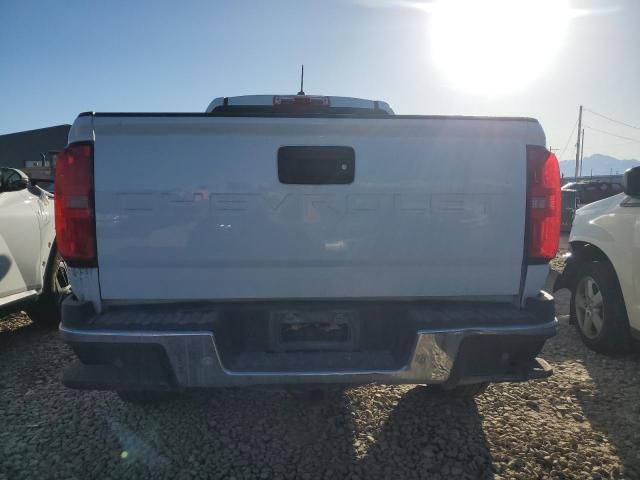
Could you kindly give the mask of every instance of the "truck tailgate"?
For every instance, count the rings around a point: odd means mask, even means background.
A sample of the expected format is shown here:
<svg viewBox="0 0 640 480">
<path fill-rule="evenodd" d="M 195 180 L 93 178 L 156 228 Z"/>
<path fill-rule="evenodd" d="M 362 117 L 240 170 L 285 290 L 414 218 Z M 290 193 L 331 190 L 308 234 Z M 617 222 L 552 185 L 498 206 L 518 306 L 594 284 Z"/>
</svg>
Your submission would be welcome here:
<svg viewBox="0 0 640 480">
<path fill-rule="evenodd" d="M 309 298 L 385 298 L 487 296 L 517 296 L 522 269 L 526 186 L 526 143 L 544 145 L 544 136 L 538 122 L 526 120 L 443 118 L 281 118 L 160 115 L 138 116 L 97 115 L 93 118 L 96 225 L 100 289 L 103 300 L 195 300 Z M 337 183 L 320 175 L 314 184 L 297 169 L 299 183 L 287 183 L 283 176 L 281 147 L 333 146 L 353 153 L 353 182 Z M 293 148 L 293 162 L 316 161 Z"/>
</svg>

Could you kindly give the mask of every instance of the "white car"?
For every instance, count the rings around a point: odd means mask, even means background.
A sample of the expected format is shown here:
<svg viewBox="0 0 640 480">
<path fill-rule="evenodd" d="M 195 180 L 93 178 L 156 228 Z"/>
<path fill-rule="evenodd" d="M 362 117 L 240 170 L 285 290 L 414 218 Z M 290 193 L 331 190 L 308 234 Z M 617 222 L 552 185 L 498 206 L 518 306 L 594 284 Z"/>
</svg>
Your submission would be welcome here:
<svg viewBox="0 0 640 480">
<path fill-rule="evenodd" d="M 577 210 L 569 240 L 571 254 L 568 258 L 565 270 L 558 280 L 555 289 L 568 287 L 571 291 L 571 318 L 585 344 L 599 353 L 623 353 L 633 347 L 633 338 L 640 338 L 640 166 L 624 172 L 624 193 L 590 204 Z"/>
<path fill-rule="evenodd" d="M 57 324 L 60 319 L 60 303 L 70 291 L 65 265 L 57 252 L 55 241 L 54 202 L 52 194 L 33 184 L 22 171 L 10 168 L 0 168 L 0 314 L 24 308 L 35 322 Z"/>
</svg>

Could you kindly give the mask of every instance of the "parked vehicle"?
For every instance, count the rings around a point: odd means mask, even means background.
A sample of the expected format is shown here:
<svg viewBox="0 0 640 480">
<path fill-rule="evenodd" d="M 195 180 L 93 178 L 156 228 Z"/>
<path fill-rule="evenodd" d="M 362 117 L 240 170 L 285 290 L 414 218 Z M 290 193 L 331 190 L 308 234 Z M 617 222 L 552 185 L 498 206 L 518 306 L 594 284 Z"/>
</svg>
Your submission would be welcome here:
<svg viewBox="0 0 640 480">
<path fill-rule="evenodd" d="M 640 243 L 637 239 L 640 232 L 640 166 L 627 171 L 624 176 L 624 193 L 590 204 L 577 210 L 569 238 L 571 254 L 567 259 L 564 273 L 557 279 L 555 289 L 570 288 L 572 292 L 571 303 L 571 318 L 585 344 L 593 350 L 603 353 L 623 353 L 633 346 L 632 337 L 640 337 Z"/>
<path fill-rule="evenodd" d="M 80 359 L 64 373 L 64 383 L 70 387 L 118 390 L 125 400 L 140 399 L 140 391 L 265 384 L 378 383 L 430 383 L 456 394 L 473 395 L 489 382 L 520 381 L 551 375 L 551 368 L 536 356 L 556 330 L 552 297 L 541 290 L 560 238 L 560 180 L 557 158 L 546 150 L 544 131 L 535 119 L 394 115 L 387 103 L 353 98 L 298 95 L 219 98 L 202 114 L 83 113 L 70 130 L 69 145 L 57 159 L 56 210 L 59 247 L 68 264 L 75 295 L 64 303 L 61 333 Z"/>
<path fill-rule="evenodd" d="M 561 193 L 562 208 L 561 227 L 561 231 L 570 231 L 574 216 L 577 209 L 577 191 L 575 190 L 562 188 Z"/>
<path fill-rule="evenodd" d="M 563 191 L 575 191 L 577 196 L 577 201 L 578 207 L 585 205 L 622 193 L 623 187 L 620 183 L 597 180 L 580 180 L 582 181 L 568 183 L 561 187 Z"/>
<path fill-rule="evenodd" d="M 4 314 L 17 309 L 25 309 L 34 322 L 56 324 L 60 321 L 60 306 L 63 299 L 70 291 L 64 263 L 58 253 L 55 240 L 54 205 L 53 195 L 40 188 L 21 171 L 16 169 L 2 167 L 0 171 L 0 312 Z"/>
</svg>

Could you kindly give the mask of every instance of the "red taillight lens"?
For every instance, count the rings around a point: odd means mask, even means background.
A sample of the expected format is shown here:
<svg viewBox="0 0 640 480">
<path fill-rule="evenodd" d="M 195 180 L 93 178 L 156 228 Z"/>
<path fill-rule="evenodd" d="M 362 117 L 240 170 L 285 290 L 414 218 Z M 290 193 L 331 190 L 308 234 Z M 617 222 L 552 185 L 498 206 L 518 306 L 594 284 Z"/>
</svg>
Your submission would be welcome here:
<svg viewBox="0 0 640 480">
<path fill-rule="evenodd" d="M 555 257 L 559 245 L 561 218 L 561 199 L 559 165 L 556 156 L 548 151 L 544 147 L 534 146 L 527 146 L 527 153 L 527 242 L 528 264 L 545 263 Z"/>
<path fill-rule="evenodd" d="M 55 204 L 56 239 L 58 249 L 61 255 L 70 266 L 96 266 L 96 245 L 93 184 L 93 146 L 89 144 L 76 144 L 68 147 L 59 155 L 56 164 L 54 205 Z"/>
</svg>

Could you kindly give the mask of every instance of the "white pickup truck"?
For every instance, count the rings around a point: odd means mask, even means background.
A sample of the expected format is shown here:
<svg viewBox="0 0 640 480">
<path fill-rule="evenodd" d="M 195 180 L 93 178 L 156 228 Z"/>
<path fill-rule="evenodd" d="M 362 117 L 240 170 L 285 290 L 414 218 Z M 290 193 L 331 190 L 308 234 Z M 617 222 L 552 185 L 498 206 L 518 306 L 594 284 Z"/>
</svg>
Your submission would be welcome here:
<svg viewBox="0 0 640 480">
<path fill-rule="evenodd" d="M 388 383 L 434 384 L 453 393 L 474 394 L 489 382 L 519 381 L 548 376 L 552 369 L 536 356 L 556 328 L 552 296 L 541 290 L 560 238 L 560 183 L 557 158 L 546 150 L 543 129 L 535 119 L 395 115 L 385 102 L 339 97 L 275 95 L 215 99 L 205 113 L 83 113 L 74 121 L 66 150 L 58 158 L 56 179 L 56 223 L 59 248 L 67 263 L 74 295 L 64 302 L 60 329 L 63 339 L 72 346 L 80 360 L 66 369 L 63 380 L 69 387 L 117 390 L 128 400 L 148 391 L 265 384 Z"/>
</svg>

